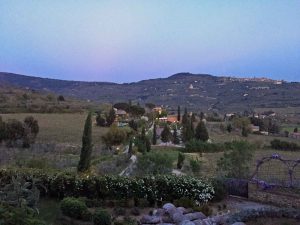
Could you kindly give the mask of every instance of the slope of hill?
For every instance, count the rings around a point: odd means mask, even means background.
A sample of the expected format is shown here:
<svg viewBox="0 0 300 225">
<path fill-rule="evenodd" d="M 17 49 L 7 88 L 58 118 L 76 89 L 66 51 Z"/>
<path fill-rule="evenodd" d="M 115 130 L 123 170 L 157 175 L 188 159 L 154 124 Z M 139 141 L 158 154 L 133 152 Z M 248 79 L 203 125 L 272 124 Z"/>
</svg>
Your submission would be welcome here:
<svg viewBox="0 0 300 225">
<path fill-rule="evenodd" d="M 91 82 L 69 81 L 58 80 L 33 77 L 6 73 L 0 73 L 0 82 L 6 84 L 38 90 L 50 91 L 56 93 L 83 99 L 88 99 L 101 102 L 115 103 L 121 101 L 133 100 L 141 103 L 152 102 L 156 104 L 168 106 L 169 108 L 174 109 L 179 105 L 188 107 L 191 110 L 215 110 L 223 112 L 250 110 L 256 108 L 269 108 L 300 107 L 300 83 L 294 82 L 284 82 L 263 78 L 257 78 L 253 79 L 245 78 L 219 77 L 206 74 L 199 74 L 181 73 L 165 78 L 145 80 L 134 83 L 128 83 L 120 84 L 104 82 Z"/>
<path fill-rule="evenodd" d="M 77 100 L 72 98 L 60 96 L 60 97 L 52 93 L 43 91 L 37 91 L 30 89 L 19 88 L 5 85 L 4 86 L 1 82 L 0 87 L 0 113 L 18 113 L 22 112 L 29 113 L 27 112 L 35 113 L 62 113 L 81 112 L 88 108 L 93 107 L 93 104 L 82 100 Z"/>
</svg>

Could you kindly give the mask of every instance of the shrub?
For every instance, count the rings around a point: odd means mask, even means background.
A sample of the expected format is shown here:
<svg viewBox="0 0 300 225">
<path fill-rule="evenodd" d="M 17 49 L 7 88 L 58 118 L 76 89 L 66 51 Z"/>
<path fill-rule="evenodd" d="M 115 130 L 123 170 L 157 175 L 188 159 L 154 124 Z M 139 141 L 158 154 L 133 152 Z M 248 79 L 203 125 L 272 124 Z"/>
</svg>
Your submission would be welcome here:
<svg viewBox="0 0 300 225">
<path fill-rule="evenodd" d="M 183 153 L 179 153 L 178 156 L 177 169 L 181 169 L 183 166 L 184 161 L 185 159 L 185 155 Z"/>
<path fill-rule="evenodd" d="M 271 147 L 278 150 L 291 151 L 300 151 L 300 146 L 295 143 L 291 142 L 282 141 L 278 139 L 275 139 L 271 141 Z"/>
<path fill-rule="evenodd" d="M 144 155 L 140 156 L 139 157 L 137 163 L 137 173 L 141 175 L 146 174 L 151 174 L 155 175 L 160 174 L 164 174 L 171 173 L 172 165 L 172 160 L 170 156 L 164 153 L 155 152 L 151 152 Z"/>
<path fill-rule="evenodd" d="M 93 216 L 93 221 L 94 225 L 111 225 L 112 221 L 111 223 L 111 217 L 109 213 L 105 210 L 101 209 L 97 209 Z"/>
<path fill-rule="evenodd" d="M 226 186 L 222 180 L 223 179 L 221 179 L 216 178 L 212 180 L 212 184 L 214 188 L 215 193 L 213 198 L 213 202 L 214 201 L 218 202 L 223 200 L 228 194 L 226 188 Z"/>
<path fill-rule="evenodd" d="M 86 216 L 88 209 L 84 202 L 79 199 L 71 197 L 67 197 L 62 200 L 60 206 L 62 213 L 65 215 L 75 219 L 82 219 Z"/>
<path fill-rule="evenodd" d="M 201 167 L 201 160 L 200 162 L 197 158 L 196 160 L 194 159 L 190 159 L 190 163 L 191 169 L 194 174 L 196 174 L 200 171 Z"/>
</svg>

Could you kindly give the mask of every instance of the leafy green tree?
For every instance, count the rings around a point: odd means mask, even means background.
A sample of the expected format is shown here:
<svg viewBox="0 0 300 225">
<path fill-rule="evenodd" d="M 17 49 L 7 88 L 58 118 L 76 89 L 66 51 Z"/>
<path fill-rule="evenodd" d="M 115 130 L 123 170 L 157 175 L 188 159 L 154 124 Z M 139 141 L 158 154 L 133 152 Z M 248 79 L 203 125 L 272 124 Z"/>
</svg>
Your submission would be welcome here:
<svg viewBox="0 0 300 225">
<path fill-rule="evenodd" d="M 298 127 L 294 128 L 294 133 L 298 133 L 298 128 L 296 128 Z"/>
<path fill-rule="evenodd" d="M 177 115 L 177 120 L 178 122 L 181 121 L 181 111 L 180 106 L 178 106 Z"/>
<path fill-rule="evenodd" d="M 106 122 L 105 118 L 103 118 L 100 112 L 98 114 L 97 112 L 96 121 L 97 126 L 104 127 L 106 126 Z"/>
<path fill-rule="evenodd" d="M 141 133 L 142 134 L 138 136 L 136 140 L 136 144 L 139 152 L 141 152 L 145 154 L 145 153 L 150 151 L 151 149 L 151 143 L 149 139 L 146 135 L 145 129 L 143 126 Z"/>
<path fill-rule="evenodd" d="M 177 169 L 182 169 L 185 158 L 185 155 L 184 154 L 180 152 L 178 155 L 177 165 Z"/>
<path fill-rule="evenodd" d="M 250 167 L 254 153 L 253 148 L 248 142 L 240 141 L 239 142 L 235 141 L 236 142 L 232 142 L 229 149 L 225 151 L 223 156 L 217 163 L 218 167 L 217 169 L 222 176 L 233 178 L 248 178 L 248 177 L 250 173 Z"/>
<path fill-rule="evenodd" d="M 244 137 L 248 137 L 248 132 L 249 132 L 247 128 L 245 127 L 243 127 L 242 130 L 242 136 Z"/>
<path fill-rule="evenodd" d="M 175 144 L 179 144 L 180 142 L 177 131 L 176 127 L 173 132 L 173 143 Z"/>
<path fill-rule="evenodd" d="M 127 112 L 129 112 L 130 105 L 129 104 L 124 102 L 119 102 L 121 103 L 117 103 L 113 105 L 113 109 L 114 108 L 126 111 Z"/>
<path fill-rule="evenodd" d="M 12 119 L 14 120 L 9 120 L 6 124 L 5 129 L 6 143 L 8 147 L 13 147 L 16 143 L 19 140 L 23 140 L 23 139 L 25 132 L 23 124 L 19 121 Z"/>
<path fill-rule="evenodd" d="M 106 134 L 102 136 L 102 140 L 106 147 L 110 148 L 113 146 L 119 145 L 127 141 L 128 135 L 127 136 L 127 131 L 123 128 L 119 128 L 115 125 L 112 125 L 109 130 Z"/>
<path fill-rule="evenodd" d="M 114 108 L 110 108 L 112 109 L 110 110 L 108 116 L 107 114 L 106 122 L 107 126 L 111 126 L 114 122 L 116 118 L 116 116 Z"/>
<path fill-rule="evenodd" d="M 135 117 L 137 117 L 141 116 L 145 114 L 145 109 L 142 107 L 138 105 L 131 105 L 129 109 L 130 114 Z"/>
<path fill-rule="evenodd" d="M 133 120 L 130 120 L 128 126 L 129 124 L 129 128 L 130 127 L 135 131 L 139 130 L 138 129 L 138 123 Z"/>
<path fill-rule="evenodd" d="M 87 117 L 85 123 L 82 139 L 82 145 L 79 163 L 77 168 L 79 172 L 83 172 L 87 171 L 90 167 L 91 157 L 93 144 L 92 146 L 92 113 L 90 112 Z"/>
<path fill-rule="evenodd" d="M 157 141 L 157 134 L 156 130 L 157 128 L 156 123 L 154 123 L 153 130 L 152 144 L 155 145 L 156 145 Z"/>
<path fill-rule="evenodd" d="M 162 142 L 163 142 L 165 143 L 170 141 L 172 137 L 172 134 L 168 125 L 165 125 L 165 126 L 161 134 L 161 138 Z"/>
<path fill-rule="evenodd" d="M 195 134 L 195 138 L 199 140 L 206 141 L 210 138 L 209 137 L 207 129 L 203 121 L 200 121 L 197 126 L 196 129 Z"/>
</svg>

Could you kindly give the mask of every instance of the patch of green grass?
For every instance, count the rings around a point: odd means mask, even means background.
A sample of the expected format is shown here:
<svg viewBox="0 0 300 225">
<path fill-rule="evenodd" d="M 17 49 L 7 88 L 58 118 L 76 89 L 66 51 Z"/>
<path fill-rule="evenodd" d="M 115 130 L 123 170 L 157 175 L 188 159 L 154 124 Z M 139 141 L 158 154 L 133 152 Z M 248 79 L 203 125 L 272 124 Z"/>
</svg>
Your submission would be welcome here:
<svg viewBox="0 0 300 225">
<path fill-rule="evenodd" d="M 3 120 L 14 119 L 23 121 L 26 116 L 32 116 L 37 119 L 40 127 L 39 133 L 37 137 L 37 142 L 48 143 L 70 143 L 76 145 L 81 144 L 82 134 L 85 120 L 87 115 L 86 113 L 62 114 L 54 114 L 22 113 L 17 114 L 1 114 Z M 106 133 L 108 128 L 99 127 L 94 123 L 93 126 L 93 141 L 94 145 L 101 145 L 101 136 Z M 95 123 L 95 118 L 93 118 L 93 122 Z"/>
</svg>

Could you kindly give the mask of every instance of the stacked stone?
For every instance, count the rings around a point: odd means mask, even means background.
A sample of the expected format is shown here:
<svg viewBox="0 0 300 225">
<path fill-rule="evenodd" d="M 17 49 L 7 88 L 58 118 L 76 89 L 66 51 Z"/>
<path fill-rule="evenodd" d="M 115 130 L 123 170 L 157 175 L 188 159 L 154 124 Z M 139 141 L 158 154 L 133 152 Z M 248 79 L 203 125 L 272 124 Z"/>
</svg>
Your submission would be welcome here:
<svg viewBox="0 0 300 225">
<path fill-rule="evenodd" d="M 195 212 L 191 209 L 187 209 L 183 207 L 176 207 L 172 204 L 171 203 L 167 203 L 161 208 L 153 211 L 153 215 L 144 215 L 141 219 L 140 221 L 142 225 L 220 225 L 225 224 L 225 222 L 227 218 L 223 215 L 211 217 L 209 218 L 205 216 L 202 212 Z"/>
</svg>

